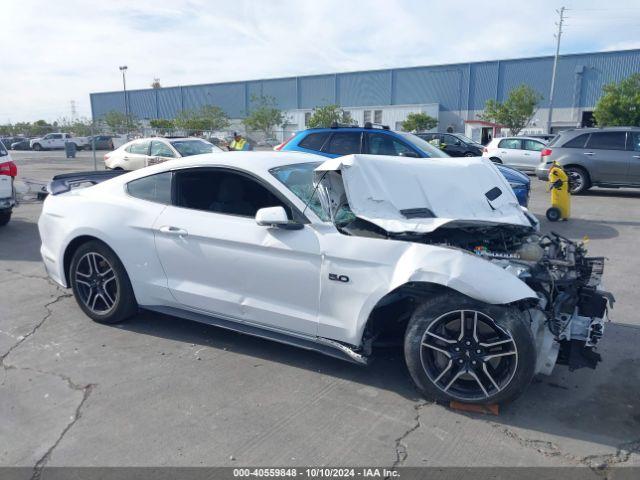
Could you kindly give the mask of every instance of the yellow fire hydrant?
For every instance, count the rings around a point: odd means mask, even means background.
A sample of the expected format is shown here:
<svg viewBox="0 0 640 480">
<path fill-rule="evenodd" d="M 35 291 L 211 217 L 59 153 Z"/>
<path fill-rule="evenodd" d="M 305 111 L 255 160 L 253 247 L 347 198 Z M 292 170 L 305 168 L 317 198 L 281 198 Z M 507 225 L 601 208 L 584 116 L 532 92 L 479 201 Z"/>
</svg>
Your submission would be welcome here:
<svg viewBox="0 0 640 480">
<path fill-rule="evenodd" d="M 567 220 L 570 215 L 570 207 L 571 199 L 570 197 L 568 177 L 566 173 L 558 163 L 555 162 L 549 171 L 548 179 L 549 183 L 549 189 L 551 193 L 551 206 L 546 212 L 546 216 L 548 220 L 554 222 L 560 220 Z"/>
</svg>

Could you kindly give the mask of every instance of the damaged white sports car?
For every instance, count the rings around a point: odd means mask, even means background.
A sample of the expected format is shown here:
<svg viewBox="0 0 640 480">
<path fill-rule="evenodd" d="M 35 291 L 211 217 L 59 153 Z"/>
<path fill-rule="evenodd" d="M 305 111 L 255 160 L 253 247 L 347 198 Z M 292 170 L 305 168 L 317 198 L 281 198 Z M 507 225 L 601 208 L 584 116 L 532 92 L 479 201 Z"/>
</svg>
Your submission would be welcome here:
<svg viewBox="0 0 640 480">
<path fill-rule="evenodd" d="M 102 172 L 61 175 L 52 180 L 39 222 L 43 259 L 49 275 L 59 284 L 72 288 L 80 308 L 94 320 L 107 323 L 122 322 L 141 308 L 161 312 L 283 342 L 363 364 L 367 363 L 379 344 L 396 341 L 403 346 L 407 366 L 417 386 L 428 398 L 478 403 L 504 402 L 521 394 L 536 373 L 549 374 L 557 362 L 573 368 L 594 367 L 600 357 L 593 351 L 603 332 L 610 295 L 599 289 L 604 259 L 587 257 L 584 247 L 558 235 L 539 235 L 536 220 L 519 205 L 507 182 L 490 161 L 477 158 L 422 159 L 356 155 L 327 160 L 303 153 L 241 152 L 235 155 L 209 154 L 169 162 L 125 174 Z"/>
</svg>

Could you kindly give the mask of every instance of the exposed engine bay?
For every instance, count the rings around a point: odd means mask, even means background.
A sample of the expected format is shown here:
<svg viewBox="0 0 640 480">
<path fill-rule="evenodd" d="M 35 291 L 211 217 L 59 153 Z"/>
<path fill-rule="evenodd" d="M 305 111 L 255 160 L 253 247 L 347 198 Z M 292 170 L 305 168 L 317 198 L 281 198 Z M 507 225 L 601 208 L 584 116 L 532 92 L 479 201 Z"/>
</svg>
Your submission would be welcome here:
<svg viewBox="0 0 640 480">
<path fill-rule="evenodd" d="M 594 349 L 603 335 L 608 307 L 614 304 L 614 295 L 599 288 L 604 268 L 604 257 L 588 257 L 584 242 L 575 242 L 555 232 L 545 235 L 536 234 L 534 229 L 515 225 L 476 225 L 454 222 L 429 234 L 390 234 L 389 238 L 439 245 L 462 249 L 485 258 L 517 276 L 537 293 L 540 300 L 536 305 L 521 305 L 529 314 L 539 353 L 537 372 L 549 374 L 555 363 L 568 365 L 571 370 L 583 367 L 595 368 L 601 357 Z"/>
</svg>

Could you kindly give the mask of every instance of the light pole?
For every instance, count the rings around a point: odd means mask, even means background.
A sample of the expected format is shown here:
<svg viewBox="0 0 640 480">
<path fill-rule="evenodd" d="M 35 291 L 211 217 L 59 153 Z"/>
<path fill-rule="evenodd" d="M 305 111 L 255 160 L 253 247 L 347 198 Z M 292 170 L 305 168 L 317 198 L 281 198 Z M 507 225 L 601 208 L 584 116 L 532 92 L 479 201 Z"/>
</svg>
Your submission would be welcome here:
<svg viewBox="0 0 640 480">
<path fill-rule="evenodd" d="M 551 134 L 551 126 L 553 109 L 554 93 L 556 74 L 558 60 L 561 40 L 561 36 L 563 32 L 562 29 L 565 18 L 564 14 L 566 9 L 564 6 L 557 10 L 559 17 L 559 22 L 557 23 L 558 29 L 556 36 L 557 43 L 553 66 L 550 90 L 549 99 L 549 103 L 547 125 L 547 133 Z"/>
<path fill-rule="evenodd" d="M 128 134 L 129 132 L 129 111 L 127 98 L 126 81 L 126 72 L 128 67 L 125 65 L 119 67 L 119 69 L 122 73 L 123 85 L 124 100 L 125 114 L 126 128 Z"/>
</svg>

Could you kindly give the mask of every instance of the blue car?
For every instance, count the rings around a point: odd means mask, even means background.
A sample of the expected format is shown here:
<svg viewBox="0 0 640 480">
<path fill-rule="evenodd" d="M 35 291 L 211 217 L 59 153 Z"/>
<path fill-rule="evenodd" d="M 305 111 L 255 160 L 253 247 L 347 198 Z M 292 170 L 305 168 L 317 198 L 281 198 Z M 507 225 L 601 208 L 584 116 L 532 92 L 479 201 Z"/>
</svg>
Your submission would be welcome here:
<svg viewBox="0 0 640 480">
<path fill-rule="evenodd" d="M 375 125 L 367 123 L 364 127 L 336 125 L 330 128 L 314 128 L 298 132 L 283 143 L 277 146 L 274 150 L 287 151 L 298 151 L 318 154 L 332 158 L 344 155 L 362 153 L 369 154 L 399 156 L 423 158 L 438 157 L 449 157 L 446 153 L 424 140 L 413 134 L 405 132 L 391 131 L 388 127 Z M 526 207 L 529 199 L 530 181 L 526 175 L 514 169 L 501 165 L 496 165 L 500 171 L 510 184 L 520 204 Z"/>
</svg>

